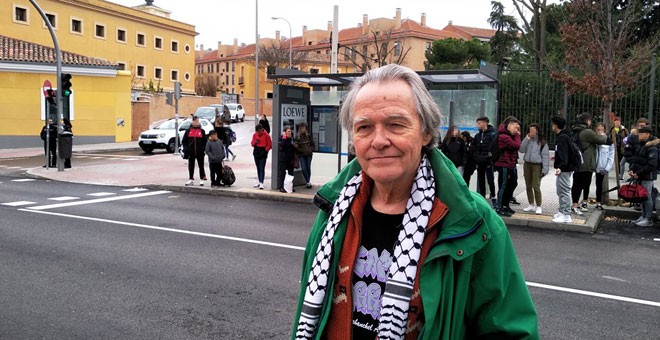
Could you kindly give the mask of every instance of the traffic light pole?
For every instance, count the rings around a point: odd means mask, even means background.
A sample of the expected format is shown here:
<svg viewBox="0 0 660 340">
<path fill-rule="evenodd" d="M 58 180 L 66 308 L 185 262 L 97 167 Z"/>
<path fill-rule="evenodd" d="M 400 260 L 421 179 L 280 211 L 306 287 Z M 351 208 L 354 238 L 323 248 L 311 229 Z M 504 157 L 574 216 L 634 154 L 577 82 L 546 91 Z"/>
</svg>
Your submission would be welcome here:
<svg viewBox="0 0 660 340">
<path fill-rule="evenodd" d="M 61 56 L 61 52 L 55 32 L 48 18 L 44 12 L 36 2 L 35 0 L 29 0 L 30 2 L 41 16 L 49 31 L 54 44 L 56 59 L 56 76 L 58 84 L 58 89 L 62 89 L 61 83 L 62 67 Z M 63 100 L 62 91 L 58 90 L 56 93 L 57 121 L 57 129 L 58 133 L 57 136 L 56 150 L 59 151 L 60 138 L 59 135 L 63 128 L 62 122 L 63 116 Z M 61 157 L 60 152 L 56 152 L 57 156 L 57 163 L 58 171 L 64 171 L 63 159 Z M 46 117 L 46 125 L 47 123 L 48 117 Z"/>
</svg>

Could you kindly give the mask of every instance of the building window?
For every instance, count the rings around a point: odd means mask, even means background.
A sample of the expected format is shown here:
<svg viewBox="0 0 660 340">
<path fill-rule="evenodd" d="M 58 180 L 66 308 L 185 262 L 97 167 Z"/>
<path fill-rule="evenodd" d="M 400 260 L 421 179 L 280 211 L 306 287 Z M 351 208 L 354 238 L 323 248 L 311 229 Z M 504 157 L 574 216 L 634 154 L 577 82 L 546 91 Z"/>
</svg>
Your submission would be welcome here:
<svg viewBox="0 0 660 340">
<path fill-rule="evenodd" d="M 46 13 L 46 16 L 51 26 L 55 29 L 57 28 L 57 22 L 56 15 L 54 14 Z M 45 23 L 44 22 L 44 27 L 47 27 Z"/>
<path fill-rule="evenodd" d="M 229 70 L 229 64 L 227 61 L 226 63 L 225 67 L 226 65 L 225 69 L 228 70 Z"/>
<path fill-rule="evenodd" d="M 157 49 L 162 50 L 162 46 L 163 40 L 161 37 L 154 37 L 154 48 Z"/>
<path fill-rule="evenodd" d="M 225 76 L 225 84 L 228 85 L 229 85 L 229 76 L 227 76 L 229 75 Z"/>
<path fill-rule="evenodd" d="M 143 65 L 137 65 L 136 72 L 137 77 L 144 78 L 145 76 L 145 66 Z"/>
<path fill-rule="evenodd" d="M 145 34 L 143 33 L 137 33 L 136 40 L 136 45 L 143 47 L 145 46 L 145 40 L 146 42 Z"/>
<path fill-rule="evenodd" d="M 81 20 L 79 19 L 71 19 L 71 32 L 74 33 L 82 34 L 83 32 L 83 24 Z"/>
<path fill-rule="evenodd" d="M 401 43 L 398 41 L 394 43 L 394 55 L 396 56 L 400 56 L 401 54 Z"/>
<path fill-rule="evenodd" d="M 117 29 L 117 41 L 125 43 L 126 41 L 126 30 L 122 29 Z"/>
<path fill-rule="evenodd" d="M 219 63 L 216 63 L 216 73 L 219 73 L 220 71 L 219 67 Z"/>
<path fill-rule="evenodd" d="M 272 99 L 273 97 L 273 93 L 271 92 L 267 92 L 266 94 L 266 98 L 268 99 Z"/>
<path fill-rule="evenodd" d="M 162 68 L 158 67 L 155 67 L 154 70 L 154 78 L 158 80 L 162 80 Z"/>
<path fill-rule="evenodd" d="M 126 70 L 126 64 L 121 62 L 118 62 L 117 65 L 118 65 L 117 68 L 119 70 Z"/>
<path fill-rule="evenodd" d="M 174 81 L 178 81 L 178 70 L 171 70 L 171 80 Z"/>
<path fill-rule="evenodd" d="M 95 37 L 100 38 L 105 38 L 105 25 L 101 24 L 95 24 Z"/>
<path fill-rule="evenodd" d="M 348 61 L 350 58 L 350 50 L 347 46 L 345 49 L 344 47 L 344 61 Z"/>
<path fill-rule="evenodd" d="M 184 75 L 184 79 L 185 81 L 189 81 L 191 78 L 191 77 L 190 73 L 186 72 Z"/>
<path fill-rule="evenodd" d="M 191 49 L 190 45 L 188 44 L 187 43 L 184 47 L 184 49 L 185 53 L 189 53 Z"/>
<path fill-rule="evenodd" d="M 368 45 L 363 45 L 362 48 L 362 55 L 365 56 L 367 55 L 368 51 Z"/>
<path fill-rule="evenodd" d="M 232 62 L 231 66 L 232 64 L 231 71 L 234 72 L 235 72 L 235 62 L 232 61 Z"/>
<path fill-rule="evenodd" d="M 28 12 L 27 8 L 19 7 L 14 5 L 14 14 L 13 21 L 17 23 L 29 24 L 28 23 Z"/>
<path fill-rule="evenodd" d="M 179 52 L 179 45 L 178 41 L 172 40 L 171 43 L 171 51 L 177 53 Z"/>
<path fill-rule="evenodd" d="M 231 85 L 235 85 L 235 75 L 232 74 Z"/>
<path fill-rule="evenodd" d="M 317 68 L 310 68 L 309 70 L 310 74 L 317 74 L 319 73 L 319 69 Z"/>
<path fill-rule="evenodd" d="M 430 42 L 426 42 L 425 49 L 427 51 L 431 49 L 431 47 L 432 43 Z"/>
</svg>

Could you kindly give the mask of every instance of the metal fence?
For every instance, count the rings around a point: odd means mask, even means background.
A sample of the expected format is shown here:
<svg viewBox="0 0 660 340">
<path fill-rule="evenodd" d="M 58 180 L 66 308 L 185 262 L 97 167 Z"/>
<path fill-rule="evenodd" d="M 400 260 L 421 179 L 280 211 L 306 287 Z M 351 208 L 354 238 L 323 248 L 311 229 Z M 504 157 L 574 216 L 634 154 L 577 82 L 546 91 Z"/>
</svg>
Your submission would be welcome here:
<svg viewBox="0 0 660 340">
<path fill-rule="evenodd" d="M 601 99 L 583 94 L 567 95 L 562 83 L 551 79 L 549 70 L 541 70 L 514 69 L 503 72 L 500 77 L 498 100 L 498 123 L 508 116 L 514 116 L 521 120 L 524 130 L 531 123 L 539 124 L 542 132 L 552 146 L 555 138 L 551 130 L 551 117 L 565 113 L 569 125 L 573 124 L 577 115 L 583 112 L 588 112 L 592 114 L 594 123 L 603 121 L 603 105 Z M 657 128 L 660 122 L 660 90 L 658 86 L 660 78 L 660 68 L 652 72 L 652 68 L 649 62 L 648 72 L 639 82 L 637 87 L 633 89 L 624 97 L 613 102 L 613 110 L 622 120 L 623 125 L 629 129 L 638 118 L 644 117 L 649 118 L 649 112 L 652 116 L 652 127 Z M 655 131 L 660 134 L 660 129 Z"/>
</svg>

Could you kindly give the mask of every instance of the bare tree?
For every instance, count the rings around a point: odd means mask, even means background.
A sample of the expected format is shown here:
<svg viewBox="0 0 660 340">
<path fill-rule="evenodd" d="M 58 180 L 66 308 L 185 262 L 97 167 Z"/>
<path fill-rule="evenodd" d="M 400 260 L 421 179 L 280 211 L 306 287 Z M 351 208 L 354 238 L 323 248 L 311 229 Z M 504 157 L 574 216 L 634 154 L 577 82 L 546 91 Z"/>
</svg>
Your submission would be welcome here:
<svg viewBox="0 0 660 340">
<path fill-rule="evenodd" d="M 216 95 L 218 85 L 216 79 L 216 77 L 210 74 L 200 74 L 195 79 L 195 93 L 201 96 L 206 96 L 215 97 Z"/>
<path fill-rule="evenodd" d="M 609 114 L 612 109 L 612 101 L 622 97 L 643 79 L 654 51 L 658 48 L 658 35 L 648 41 L 637 42 L 635 35 L 640 20 L 643 16 L 640 0 L 631 0 L 631 4 L 623 9 L 617 6 L 618 0 L 574 0 L 568 5 L 569 21 L 561 26 L 561 36 L 565 51 L 565 62 L 571 68 L 554 71 L 551 75 L 565 84 L 570 93 L 583 92 L 601 99 L 603 104 L 603 119 L 609 129 Z"/>
<path fill-rule="evenodd" d="M 260 45 L 259 52 L 259 68 L 262 69 L 289 68 L 289 46 L 284 47 L 280 45 L 280 43 L 276 41 L 272 41 L 264 47 Z M 308 63 L 308 52 L 294 49 L 291 51 L 292 68 L 303 69 Z M 291 82 L 286 79 L 274 79 L 274 84 L 288 84 Z M 253 55 L 248 58 L 251 60 L 255 60 L 255 56 Z"/>
<path fill-rule="evenodd" d="M 359 42 L 352 44 L 354 46 L 340 45 L 348 50 L 343 54 L 354 66 L 362 72 L 365 72 L 371 69 L 391 64 L 403 64 L 411 48 L 410 46 L 405 46 L 404 42 L 393 37 L 393 30 L 392 28 L 383 33 L 372 29 L 369 34 L 361 38 Z M 362 45 L 362 52 L 355 48 L 355 45 Z"/>
<path fill-rule="evenodd" d="M 547 0 L 513 0 L 513 3 L 523 23 L 524 33 L 521 38 L 525 44 L 534 53 L 534 66 L 538 70 L 545 66 L 546 48 L 546 23 L 547 19 L 546 10 L 546 4 Z M 524 14 L 525 9 L 532 13 L 532 19 L 527 19 Z"/>
</svg>

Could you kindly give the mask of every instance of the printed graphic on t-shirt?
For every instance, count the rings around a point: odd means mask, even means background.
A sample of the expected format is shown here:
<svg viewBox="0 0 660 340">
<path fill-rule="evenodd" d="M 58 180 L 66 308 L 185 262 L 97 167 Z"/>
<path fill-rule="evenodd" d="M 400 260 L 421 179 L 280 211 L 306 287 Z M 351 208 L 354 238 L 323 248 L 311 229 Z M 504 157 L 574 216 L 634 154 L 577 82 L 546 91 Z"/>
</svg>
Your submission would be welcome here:
<svg viewBox="0 0 660 340">
<path fill-rule="evenodd" d="M 392 257 L 389 251 L 384 248 L 379 255 L 377 248 L 366 249 L 364 246 L 361 246 L 358 253 L 358 257 L 355 263 L 354 270 L 354 282 L 352 294 L 353 298 L 353 309 L 355 318 L 353 322 L 354 325 L 374 332 L 380 315 L 382 293 L 384 290 L 388 272 L 392 261 Z"/>
</svg>

